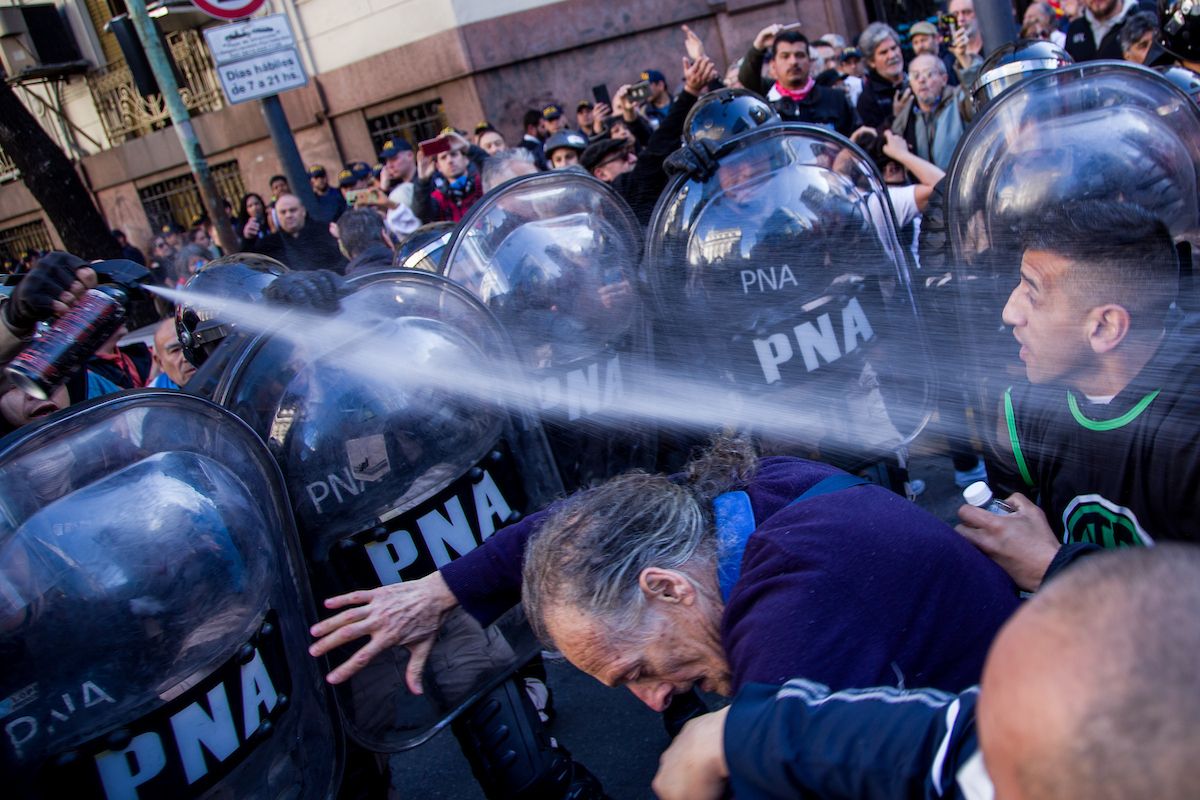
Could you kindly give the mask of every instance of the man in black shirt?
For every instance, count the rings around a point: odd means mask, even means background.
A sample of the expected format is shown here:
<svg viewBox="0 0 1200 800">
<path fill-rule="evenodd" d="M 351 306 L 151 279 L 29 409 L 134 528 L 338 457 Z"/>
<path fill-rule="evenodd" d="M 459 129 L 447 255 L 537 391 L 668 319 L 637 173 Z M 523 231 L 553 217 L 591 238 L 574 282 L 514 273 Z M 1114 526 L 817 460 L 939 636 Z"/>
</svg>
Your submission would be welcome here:
<svg viewBox="0 0 1200 800">
<path fill-rule="evenodd" d="M 1065 48 L 1076 62 L 1098 59 L 1122 59 L 1123 55 L 1120 43 L 1120 33 L 1128 16 L 1140 10 L 1155 12 L 1155 5 L 1149 2 L 1144 6 L 1137 0 L 1085 0 L 1086 9 L 1083 15 L 1070 22 L 1067 30 Z"/>
<path fill-rule="evenodd" d="M 739 70 L 739 81 L 748 89 L 766 97 L 771 103 L 784 121 L 795 121 L 819 125 L 835 130 L 847 137 L 857 128 L 857 120 L 844 91 L 817 85 L 811 71 L 811 63 L 808 39 L 797 30 L 771 25 L 758 33 Z M 762 66 L 768 47 L 772 52 L 771 60 L 777 80 L 767 91 L 762 76 Z"/>
<path fill-rule="evenodd" d="M 1196 541 L 1200 531 L 1200 403 L 1195 389 L 1200 381 L 1200 340 L 1193 326 L 1170 323 L 1171 307 L 1179 288 L 1179 267 L 1171 235 L 1163 222 L 1135 203 L 1088 201 L 1053 208 L 1023 230 L 1020 284 L 1011 293 L 1002 315 L 1018 342 L 1029 382 L 1006 391 L 997 442 L 1036 499 L 1037 505 L 1018 493 L 1008 500 L 1018 513 L 1001 517 L 967 505 L 960 508 L 960 531 L 1007 570 L 1019 587 L 1036 590 L 1048 568 L 1094 547 L 1140 546 L 1164 540 Z"/>
<path fill-rule="evenodd" d="M 242 232 L 248 252 L 257 252 L 274 258 L 295 271 L 326 269 L 341 273 L 347 264 L 338 249 L 336 241 L 329 231 L 327 222 L 321 222 L 308 218 L 304 207 L 295 195 L 285 194 L 277 198 L 275 208 L 279 221 L 279 230 L 259 239 L 259 222 L 253 217 L 247 222 Z"/>
</svg>

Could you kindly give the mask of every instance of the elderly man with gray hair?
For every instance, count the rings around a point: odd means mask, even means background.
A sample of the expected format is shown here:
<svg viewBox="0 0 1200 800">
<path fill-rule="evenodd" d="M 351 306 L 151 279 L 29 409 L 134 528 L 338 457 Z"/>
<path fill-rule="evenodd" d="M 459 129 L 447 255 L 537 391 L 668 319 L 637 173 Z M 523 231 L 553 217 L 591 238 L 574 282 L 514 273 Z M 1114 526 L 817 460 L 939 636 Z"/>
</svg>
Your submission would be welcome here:
<svg viewBox="0 0 1200 800">
<path fill-rule="evenodd" d="M 948 86 L 948 71 L 943 61 L 936 55 L 922 54 L 913 59 L 909 66 L 908 77 L 911 93 L 897 104 L 896 114 L 890 129 L 905 138 L 913 152 L 923 159 L 933 163 L 943 170 L 947 169 L 956 146 L 973 114 L 973 107 L 968 96 L 961 86 Z"/>
<path fill-rule="evenodd" d="M 677 477 L 633 472 L 576 495 L 494 534 L 487 543 L 427 578 L 327 600 L 326 607 L 346 610 L 314 627 L 313 656 L 368 635 L 372 640 L 328 676 L 333 683 L 345 680 L 385 647 L 403 643 L 412 651 L 407 682 L 416 691 L 440 621 L 458 604 L 485 625 L 522 598 L 535 630 L 578 667 L 610 686 L 624 685 L 656 711 L 695 686 L 729 695 L 748 682 L 776 682 L 800 676 L 840 688 L 862 685 L 931 686 L 957 691 L 978 680 L 989 642 L 1018 603 L 1014 587 L 1002 572 L 943 523 L 901 497 L 827 465 L 793 458 L 757 458 L 745 441 L 720 440 Z"/>
</svg>

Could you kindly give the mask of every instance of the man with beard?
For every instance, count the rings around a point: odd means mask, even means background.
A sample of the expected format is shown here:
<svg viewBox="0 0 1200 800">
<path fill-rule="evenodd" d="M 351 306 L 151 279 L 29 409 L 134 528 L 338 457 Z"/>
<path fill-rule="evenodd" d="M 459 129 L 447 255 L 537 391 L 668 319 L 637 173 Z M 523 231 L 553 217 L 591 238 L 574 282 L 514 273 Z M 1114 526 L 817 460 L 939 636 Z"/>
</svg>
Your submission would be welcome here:
<svg viewBox="0 0 1200 800">
<path fill-rule="evenodd" d="M 913 59 L 909 66 L 908 76 L 912 92 L 897 107 L 897 112 L 891 126 L 892 131 L 903 136 L 917 155 L 944 170 L 948 168 L 956 146 L 972 116 L 972 104 L 961 86 L 954 87 L 948 86 L 948 74 L 942 60 L 933 54 L 922 54 Z"/>
<path fill-rule="evenodd" d="M 781 25 L 771 25 L 761 30 L 743 60 L 738 79 L 744 87 L 767 98 L 783 120 L 814 124 L 835 130 L 845 136 L 849 136 L 857 126 L 857 120 L 844 92 L 834 88 L 818 86 L 812 73 L 808 39 L 797 29 L 783 29 Z M 772 50 L 771 63 L 777 80 L 767 91 L 762 78 L 763 62 L 768 49 Z"/>
<path fill-rule="evenodd" d="M 1123 59 L 1120 36 L 1127 17 L 1140 10 L 1155 12 L 1154 4 L 1141 5 L 1138 0 L 1086 0 L 1084 15 L 1068 24 L 1065 48 L 1076 62 L 1099 59 Z"/>
<path fill-rule="evenodd" d="M 883 127 L 895 114 L 896 107 L 907 100 L 911 93 L 905 82 L 903 54 L 901 49 L 899 34 L 885 23 L 877 22 L 869 24 L 859 38 L 859 48 L 869 69 L 865 78 L 863 90 L 859 98 L 857 110 L 863 124 L 875 128 Z"/>
</svg>

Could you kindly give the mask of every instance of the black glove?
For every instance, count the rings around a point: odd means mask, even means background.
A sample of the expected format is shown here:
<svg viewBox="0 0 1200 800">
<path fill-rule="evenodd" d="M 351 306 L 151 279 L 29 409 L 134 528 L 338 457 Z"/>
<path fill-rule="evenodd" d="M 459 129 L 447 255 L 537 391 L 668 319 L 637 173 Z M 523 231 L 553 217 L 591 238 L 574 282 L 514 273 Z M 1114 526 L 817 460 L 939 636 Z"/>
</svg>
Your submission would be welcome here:
<svg viewBox="0 0 1200 800">
<path fill-rule="evenodd" d="M 54 315 L 53 303 L 60 300 L 62 294 L 69 291 L 72 283 L 76 281 L 76 269 L 89 267 L 89 263 L 69 253 L 54 251 L 40 258 L 37 265 L 18 283 L 8 302 L 4 304 L 2 312 L 4 321 L 14 333 L 31 333 L 37 322 L 48 319 Z"/>
<path fill-rule="evenodd" d="M 345 293 L 345 280 L 335 272 L 328 270 L 290 272 L 280 276 L 263 290 L 263 295 L 267 300 L 294 307 L 306 308 L 317 311 L 330 313 L 338 311 L 340 307 L 339 300 Z"/>
<path fill-rule="evenodd" d="M 683 174 L 699 182 L 707 181 L 716 171 L 719 166 L 717 155 L 719 143 L 706 139 L 699 139 L 686 144 L 666 159 L 663 167 L 669 175 Z"/>
</svg>

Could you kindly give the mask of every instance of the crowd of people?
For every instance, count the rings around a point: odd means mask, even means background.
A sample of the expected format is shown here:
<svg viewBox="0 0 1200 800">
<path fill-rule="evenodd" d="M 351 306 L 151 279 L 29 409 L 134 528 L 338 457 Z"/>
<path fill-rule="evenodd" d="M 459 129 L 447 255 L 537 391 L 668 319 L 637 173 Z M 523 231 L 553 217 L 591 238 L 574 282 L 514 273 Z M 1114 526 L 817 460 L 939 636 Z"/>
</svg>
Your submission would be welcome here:
<svg viewBox="0 0 1200 800">
<path fill-rule="evenodd" d="M 394 136 L 372 160 L 348 163 L 332 181 L 325 165 L 308 166 L 311 198 L 298 196 L 282 175 L 230 208 L 240 252 L 223 254 L 208 221 L 165 226 L 143 253 L 114 231 L 128 259 L 145 267 L 147 282 L 173 288 L 197 285 L 212 266 L 253 267 L 265 281 L 264 300 L 327 313 L 346 295 L 345 281 L 404 265 L 415 244 L 451 231 L 493 190 L 520 176 L 562 170 L 607 183 L 644 234 L 671 181 L 681 174 L 749 214 L 770 214 L 738 180 L 720 141 L 745 129 L 803 122 L 839 143 L 822 167 L 858 158 L 890 200 L 864 212 L 833 191 L 820 218 L 810 184 L 778 225 L 789 236 L 834 232 L 849 249 L 879 255 L 878 229 L 921 294 L 915 303 L 938 331 L 979 330 L 982 368 L 946 342 L 930 343 L 942 365 L 941 418 L 975 417 L 951 442 L 958 487 L 984 480 L 1005 491 L 1001 514 L 964 502 L 955 529 L 917 505 L 915 481 L 900 493 L 802 453 L 764 457 L 748 436 L 722 435 L 671 475 L 644 471 L 608 476 L 528 515 L 503 513 L 505 525 L 427 574 L 328 598 L 309 653 L 340 659 L 327 678 L 334 686 L 360 679 L 395 648 L 407 648 L 406 688 L 419 695 L 451 658 L 434 649 L 452 619 L 486 631 L 519 602 L 541 642 L 608 686 L 625 686 L 650 707 L 685 724 L 665 753 L 653 789 L 662 798 L 776 797 L 1017 798 L 1200 796 L 1195 718 L 1200 702 L 1190 670 L 1200 597 L 1197 377 L 1200 361 L 1186 238 L 1200 232 L 1199 187 L 1150 165 L 1140 171 L 1079 157 L 1074 169 L 1032 213 L 1015 199 L 1041 149 L 996 179 L 994 197 L 963 183 L 961 145 L 1011 81 L 998 88 L 971 0 L 951 0 L 945 14 L 897 28 L 874 21 L 852 42 L 837 32 L 811 38 L 799 24 L 772 24 L 759 31 L 736 62 L 719 66 L 685 25 L 678 87 L 656 68 L 604 98 L 527 110 L 519 140 L 485 123 L 416 143 Z M 154 323 L 152 346 L 119 346 L 125 327 L 112 334 L 64 388 L 38 399 L 6 379 L 0 399 L 5 434 L 87 399 L 141 386 L 191 391 L 219 368 L 200 327 L 231 337 L 228 326 L 183 305 Z M 1132 0 L 1036 1 L 1025 8 L 1019 42 L 998 56 L 1035 49 L 1039 73 L 1104 58 L 1190 71 L 1200 47 L 1179 46 L 1175 3 L 1161 16 Z M 30 340 L 38 324 L 65 315 L 94 286 L 103 268 L 62 252 L 29 258 L 23 279 L 0 309 L 0 354 L 6 362 Z M 793 327 L 809 371 L 843 356 L 828 316 Z M 1004 349 L 1019 351 L 1019 367 L 977 395 L 961 389 Z M 853 310 L 871 302 L 860 275 L 833 281 L 853 297 L 842 310 L 847 353 L 855 347 Z M 868 362 L 852 376 L 880 405 L 890 400 L 889 372 Z M 543 674 L 523 683 L 543 724 L 550 719 Z M 787 338 L 754 343 L 778 380 Z M 950 312 L 940 288 L 969 274 L 973 284 L 953 287 L 968 309 Z M 573 798 L 599 796 L 593 777 L 576 764 Z M 734 698 L 718 711 L 700 714 L 695 689 Z M 1200 108 L 1175 95 L 1191 130 L 1200 143 Z M 363 437 L 343 444 L 362 448 L 360 470 L 371 467 L 372 445 Z M 889 275 L 875 284 L 885 301 L 902 293 Z M 792 261 L 836 262 L 835 255 L 787 252 Z M 1103 125 L 1119 128 L 1120 104 L 1107 103 Z M 372 542 L 389 542 L 389 515 L 381 515 Z M 523 223 L 512 214 L 488 223 L 504 231 Z M 339 400 L 345 418 L 374 417 Z M 303 418 L 293 407 L 277 436 Z M 713 125 L 708 131 L 695 121 L 707 105 Z M 1187 165 L 1200 176 L 1200 150 Z M 721 102 L 738 111 L 713 116 Z"/>
</svg>

